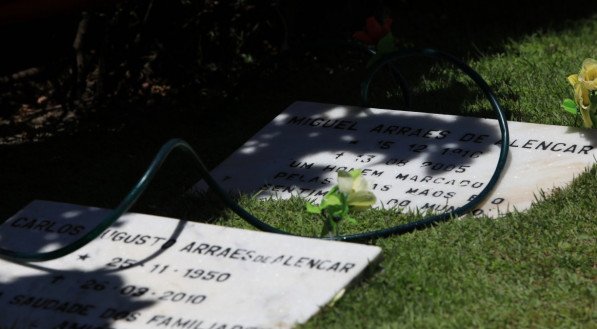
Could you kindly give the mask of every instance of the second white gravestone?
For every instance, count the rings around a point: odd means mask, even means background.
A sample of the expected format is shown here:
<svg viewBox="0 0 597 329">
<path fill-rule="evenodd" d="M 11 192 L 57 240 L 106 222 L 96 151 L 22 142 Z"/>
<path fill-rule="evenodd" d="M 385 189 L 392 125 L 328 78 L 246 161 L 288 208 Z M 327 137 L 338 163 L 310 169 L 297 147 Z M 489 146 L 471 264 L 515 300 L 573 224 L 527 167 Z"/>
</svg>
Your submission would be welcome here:
<svg viewBox="0 0 597 329">
<path fill-rule="evenodd" d="M 494 171 L 501 143 L 499 127 L 496 120 L 446 115 L 399 111 L 304 102 L 296 102 L 279 115 L 221 164 L 211 172 L 225 188 L 253 194 L 259 190 L 259 198 L 288 198 L 294 195 L 316 202 L 335 184 L 336 171 L 361 169 L 379 200 L 377 206 L 405 211 L 422 211 L 447 212 L 463 205 L 479 193 L 486 185 Z M 508 164 L 497 187 L 490 196 L 473 214 L 495 216 L 515 209 L 523 210 L 529 207 L 541 191 L 549 192 L 552 188 L 564 186 L 597 160 L 597 130 L 514 122 L 510 122 L 510 151 Z M 196 187 L 201 190 L 207 187 L 201 182 Z"/>
<path fill-rule="evenodd" d="M 0 260 L 0 328 L 49 328 L 53 329 L 94 328 L 138 329 L 143 328 L 231 329 L 289 328 L 306 321 L 337 296 L 370 265 L 380 260 L 381 251 L 379 247 L 296 237 L 179 221 L 175 219 L 139 214 L 126 214 L 96 239 L 80 249 L 59 259 L 38 263 L 16 263 Z M 102 209 L 36 200 L 0 226 L 0 248 L 25 252 L 49 251 L 69 243 L 94 227 L 109 211 Z"/>
</svg>

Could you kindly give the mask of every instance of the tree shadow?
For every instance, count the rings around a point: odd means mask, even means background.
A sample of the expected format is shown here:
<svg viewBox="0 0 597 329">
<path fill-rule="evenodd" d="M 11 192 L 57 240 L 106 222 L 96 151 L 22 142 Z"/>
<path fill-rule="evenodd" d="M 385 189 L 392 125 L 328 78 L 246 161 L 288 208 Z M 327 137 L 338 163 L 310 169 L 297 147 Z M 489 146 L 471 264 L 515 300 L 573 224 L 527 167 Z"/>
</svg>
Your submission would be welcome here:
<svg viewBox="0 0 597 329">
<path fill-rule="evenodd" d="M 473 184 L 478 193 L 486 184 L 482 173 L 476 172 L 470 176 L 465 172 L 481 157 L 491 157 L 497 161 L 499 148 L 494 144 L 501 139 L 497 121 L 458 116 L 428 115 L 421 113 L 376 110 L 330 104 L 298 103 L 292 105 L 292 112 L 280 115 L 213 171 L 216 180 L 228 189 L 245 193 L 258 193 L 261 198 L 275 197 L 280 193 L 290 193 L 307 198 L 320 196 L 336 184 L 330 175 L 339 170 L 364 169 L 364 176 L 371 176 L 379 181 L 383 176 L 383 184 L 401 185 L 411 173 L 409 179 L 419 181 L 425 176 L 443 181 L 454 172 L 438 169 L 437 165 L 462 171 L 460 179 L 479 180 Z M 200 184 L 197 189 L 204 189 L 206 185 Z"/>
<path fill-rule="evenodd" d="M 372 107 L 398 110 L 440 114 L 461 115 L 483 118 L 496 118 L 497 114 L 480 88 L 470 78 L 446 61 L 436 60 L 421 56 L 413 58 L 407 58 L 390 62 L 377 71 L 371 80 L 369 90 L 368 105 Z M 482 103 L 483 107 L 472 108 L 471 104 Z M 502 108 L 508 118 L 510 115 L 508 110 Z M 402 81 L 398 81 L 397 73 L 401 76 Z M 514 97 L 509 94 L 501 96 Z M 496 95 L 498 91 L 493 91 Z"/>
<path fill-rule="evenodd" d="M 187 221 L 179 221 L 169 236 L 160 238 L 162 243 L 149 248 L 145 256 L 122 266 L 101 265 L 89 260 L 97 258 L 99 252 L 97 246 L 87 245 L 61 258 L 41 263 L 30 263 L 12 259 L 0 260 L 0 301 L 3 305 L 0 309 L 0 326 L 8 328 L 29 328 L 33 326 L 48 328 L 71 328 L 84 326 L 107 327 L 113 324 L 136 321 L 144 310 L 157 302 L 150 298 L 151 287 L 137 277 L 133 283 L 124 271 L 141 266 L 160 256 L 181 233 Z M 69 244 L 91 230 L 109 214 L 109 210 L 43 201 L 35 201 L 4 223 L 0 228 L 0 245 L 5 249 L 28 253 L 52 251 Z M 129 219 L 123 218 L 109 229 L 116 232 Z"/>
<path fill-rule="evenodd" d="M 319 54 L 295 54 L 293 60 L 277 59 L 256 78 L 252 74 L 232 95 L 210 98 L 203 97 L 194 89 L 188 91 L 183 100 L 169 99 L 159 114 L 141 110 L 128 117 L 118 115 L 103 135 L 85 132 L 37 145 L 26 144 L 13 147 L 1 147 L 0 179 L 3 183 L 3 197 L 0 201 L 0 214 L 9 215 L 12 209 L 28 201 L 32 197 L 111 207 L 117 203 L 143 171 L 161 144 L 171 137 L 178 136 L 189 140 L 205 158 L 209 167 L 215 166 L 294 100 L 303 100 L 342 104 L 359 104 L 359 83 L 362 79 L 365 59 L 351 52 L 339 49 L 325 59 Z M 589 18 L 596 13 L 597 1 L 581 1 L 573 6 L 560 0 L 544 2 L 540 5 L 509 1 L 486 3 L 470 1 L 446 4 L 436 1 L 421 3 L 405 1 L 386 3 L 394 18 L 394 31 L 402 46 L 433 47 L 440 48 L 463 58 L 492 55 L 501 52 L 509 41 L 546 30 L 568 29 L 575 21 Z M 286 16 L 293 15 L 289 30 L 295 35 L 290 49 L 295 49 L 304 41 L 318 38 L 349 39 L 352 32 L 363 28 L 364 17 L 373 14 L 378 15 L 383 2 L 348 2 L 334 1 L 327 3 L 309 1 L 299 7 L 288 2 Z M 1 31 L 15 47 L 7 47 L 1 73 L 6 74 L 40 64 L 51 68 L 56 58 L 72 56 L 72 35 L 79 17 L 70 17 L 69 21 L 49 19 L 27 27 L 27 35 L 52 37 L 39 38 L 45 43 L 33 42 L 17 33 L 19 26 Z M 415 94 L 413 110 L 439 113 L 461 114 L 462 102 L 478 96 L 465 85 L 456 82 L 434 92 Z M 176 199 L 164 206 L 163 196 L 176 198 L 178 194 L 163 192 L 154 194 L 148 206 L 138 206 L 142 211 L 167 213 L 177 209 Z M 387 105 L 373 105 L 392 108 L 400 105 L 401 98 L 389 98 Z M 489 109 L 481 109 L 479 116 L 492 117 Z M 39 52 L 38 49 L 50 49 L 51 53 Z M 166 31 L 157 25 L 151 29 Z M 403 71 L 412 68 L 407 64 Z M 113 111 L 125 110 L 124 106 Z M 362 153 L 372 150 L 363 148 Z"/>
<path fill-rule="evenodd" d="M 422 3 L 412 1 L 386 3 L 396 17 L 395 32 L 418 47 L 425 47 L 430 46 L 439 48 L 461 57 L 474 56 L 488 56 L 503 51 L 506 44 L 519 38 L 546 30 L 557 31 L 571 27 L 576 21 L 591 18 L 597 11 L 597 3 L 589 0 L 583 1 L 577 4 L 584 10 L 578 10 L 564 1 L 560 0 L 544 1 L 540 4 L 510 0 L 504 1 L 483 3 L 471 0 L 447 3 L 440 1 L 434 1 Z M 405 15 L 401 13 L 417 13 L 414 15 Z"/>
<path fill-rule="evenodd" d="M 597 4 L 590 0 L 583 0 L 572 6 L 566 1 L 558 0 L 544 1 L 540 4 L 510 0 L 486 3 L 470 0 L 454 2 L 434 1 L 419 2 L 413 1 L 329 1 L 324 4 L 315 0 L 301 1 L 301 6 L 294 6 L 290 0 L 283 8 L 287 8 L 285 16 L 290 17 L 288 27 L 297 44 L 318 37 L 328 38 L 351 37 L 353 32 L 364 29 L 366 17 L 373 16 L 381 18 L 386 14 L 393 18 L 392 30 L 402 45 L 418 47 L 432 47 L 444 50 L 460 57 L 477 56 L 488 56 L 503 51 L 506 44 L 513 40 L 542 31 L 567 29 L 579 20 L 591 18 L 597 11 Z"/>
<path fill-rule="evenodd" d="M 0 234 L 0 247 L 23 253 L 33 253 L 54 251 L 70 244 L 92 230 L 105 219 L 108 212 L 103 209 L 92 207 L 71 207 L 67 205 L 44 201 L 33 201 L 23 209 L 4 222 Z M 122 224 L 118 222 L 112 226 L 117 228 Z"/>
<path fill-rule="evenodd" d="M 567 133 L 572 134 L 578 135 L 580 137 L 586 139 L 596 150 L 597 148 L 597 133 L 595 133 L 595 128 L 587 128 L 571 127 L 567 127 Z M 595 160 L 597 164 L 597 159 L 595 159 Z"/>
<path fill-rule="evenodd" d="M 0 302 L 3 306 L 0 310 L 0 327 L 7 328 L 55 328 L 108 327 L 137 320 L 142 310 L 156 303 L 147 299 L 131 297 L 130 290 L 139 288 L 124 281 L 120 275 L 98 272 L 91 272 L 67 270 L 68 271 L 39 268 L 36 274 L 14 276 L 18 273 L 31 273 L 35 271 L 24 271 L 16 265 L 3 265 L 3 272 L 12 274 L 10 279 L 3 278 L 0 284 Z"/>
</svg>

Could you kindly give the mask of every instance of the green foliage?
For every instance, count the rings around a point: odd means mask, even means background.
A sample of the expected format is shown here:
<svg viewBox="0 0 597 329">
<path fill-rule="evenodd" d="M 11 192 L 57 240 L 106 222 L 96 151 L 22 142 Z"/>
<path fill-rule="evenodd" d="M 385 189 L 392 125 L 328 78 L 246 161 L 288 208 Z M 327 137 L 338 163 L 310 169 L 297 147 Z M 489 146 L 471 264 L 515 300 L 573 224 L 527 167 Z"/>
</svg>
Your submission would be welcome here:
<svg viewBox="0 0 597 329">
<path fill-rule="evenodd" d="M 574 94 L 565 78 L 572 72 L 578 72 L 580 61 L 597 53 L 597 21 L 591 19 L 577 22 L 568 28 L 557 32 L 541 31 L 522 37 L 518 40 L 509 39 L 504 42 L 501 50 L 493 53 L 477 54 L 468 64 L 479 73 L 491 86 L 503 107 L 509 111 L 509 120 L 558 125 L 579 126 L 578 118 L 560 110 L 563 98 L 572 98 Z M 412 88 L 412 109 L 423 112 L 440 113 L 488 117 L 492 116 L 489 103 L 472 80 L 444 62 L 417 60 L 413 62 L 396 61 L 396 65 L 404 74 Z M 391 108 L 402 103 L 400 87 L 392 80 L 390 75 L 379 74 L 371 85 L 372 98 L 376 107 Z"/>
<path fill-rule="evenodd" d="M 333 308 L 327 309 L 303 327 L 312 328 L 595 328 L 597 293 L 594 262 L 597 257 L 597 228 L 595 217 L 597 194 L 597 166 L 593 166 L 565 189 L 555 191 L 550 197 L 540 196 L 530 211 L 511 213 L 499 219 L 464 217 L 427 230 L 376 241 L 385 251 L 381 270 L 345 295 Z M 597 20 L 586 20 L 560 32 L 545 32 L 509 41 L 504 52 L 480 58 L 469 63 L 492 85 L 502 103 L 511 111 L 512 119 L 548 124 L 575 125 L 570 116 L 562 114 L 559 108 L 561 97 L 571 94 L 565 78 L 567 73 L 577 71 L 578 60 L 597 53 Z M 428 80 L 422 86 L 428 90 L 438 90 L 454 83 L 462 83 L 472 89 L 474 85 L 457 74 L 449 73 L 450 77 L 443 81 Z M 482 96 L 466 103 L 464 111 L 473 114 L 488 108 Z M 386 222 L 385 214 L 372 212 L 370 221 L 361 218 L 358 222 Z M 395 217 L 394 223 L 405 219 Z M 460 107 L 455 113 L 462 114 Z"/>
<path fill-rule="evenodd" d="M 382 38 L 381 38 L 376 46 L 376 52 L 367 63 L 367 67 L 371 66 L 377 61 L 383 57 L 384 55 L 392 52 L 398 50 L 396 43 L 396 38 L 391 32 L 387 34 Z"/>
<path fill-rule="evenodd" d="M 578 109 L 574 100 L 567 98 L 563 100 L 562 105 L 561 105 L 563 109 L 570 113 L 574 115 L 576 115 L 579 113 Z"/>
<path fill-rule="evenodd" d="M 464 217 L 426 230 L 370 242 L 384 248 L 384 258 L 380 269 L 349 290 L 332 308 L 325 308 L 303 328 L 595 328 L 597 291 L 595 283 L 597 251 L 595 208 L 597 197 L 597 169 L 595 165 L 565 189 L 558 189 L 548 197 L 540 195 L 530 211 L 511 213 L 499 219 Z M 481 39 L 493 44 L 493 53 L 482 47 L 468 63 L 488 80 L 501 102 L 510 112 L 509 120 L 573 126 L 578 124 L 574 117 L 560 110 L 561 98 L 574 96 L 563 76 L 577 71 L 579 59 L 597 55 L 597 16 L 591 19 L 570 21 L 565 29 L 541 31 L 501 43 L 481 32 Z M 109 207 L 116 204 L 146 164 L 138 159 L 149 158 L 165 137 L 153 128 L 150 135 L 131 139 L 133 146 L 115 152 L 94 134 L 83 147 L 73 148 L 71 142 L 62 144 L 78 158 L 45 151 L 50 145 L 32 145 L 23 149 L 5 148 L 4 170 L 5 192 L 2 208 L 18 209 L 36 190 L 35 198 L 52 198 L 63 201 Z M 173 14 L 172 25 L 150 20 L 153 30 L 141 44 L 141 51 L 132 53 L 148 60 L 132 69 L 143 68 L 143 79 L 163 71 L 183 81 L 195 75 L 199 78 L 198 86 L 211 86 L 205 82 L 224 80 L 239 67 L 249 67 L 260 60 L 259 53 L 247 52 L 233 40 L 223 40 L 239 51 L 229 67 L 230 57 L 212 58 L 204 51 L 228 36 L 230 22 L 222 22 L 214 39 L 203 31 L 200 20 L 193 20 L 183 29 L 173 23 L 188 22 Z M 346 102 L 352 95 L 340 86 L 355 81 L 354 93 L 358 90 L 356 75 L 332 85 L 330 76 L 313 74 L 288 87 L 277 81 L 254 95 L 266 101 L 259 103 L 243 102 L 237 117 L 218 111 L 217 115 L 186 122 L 194 134 L 210 137 L 196 140 L 197 145 L 216 145 L 206 152 L 213 166 L 230 150 L 247 138 L 248 131 L 269 120 L 266 109 L 275 112 L 294 99 L 328 100 L 323 92 L 332 90 Z M 414 95 L 417 110 L 434 112 L 439 110 L 461 115 L 488 116 L 488 104 L 483 96 L 468 92 L 477 88 L 466 78 L 438 64 L 423 75 Z M 240 201 L 251 213 L 275 226 L 295 234 L 317 237 L 321 231 L 321 222 L 306 211 L 303 199 L 259 201 L 243 196 Z M 344 228 L 347 234 L 384 228 L 422 218 L 422 214 L 400 214 L 388 208 L 350 214 L 357 222 Z M 206 202 L 200 206 L 194 200 L 188 204 L 183 217 L 249 229 L 253 228 L 229 211 L 207 209 L 217 202 Z M 136 62 L 122 59 L 131 49 L 123 35 L 121 51 L 107 57 L 115 77 L 127 75 L 119 65 Z M 162 195 L 141 211 L 154 213 L 172 193 L 156 188 Z M 454 44 L 455 48 L 473 52 L 475 48 L 469 45 Z M 63 164 L 56 157 L 64 157 L 83 165 Z M 314 79 L 324 80 L 326 88 L 313 88 Z M 431 24 L 417 17 L 423 29 Z M 177 44 L 185 45 L 184 51 L 175 51 Z M 195 58 L 200 48 L 206 57 Z M 413 35 L 423 35 L 415 26 Z M 224 137 L 213 144 L 213 136 Z M 107 40 L 114 36 L 108 28 Z M 229 108 L 217 103 L 213 108 Z M 214 62 L 219 70 L 210 71 Z M 23 188 L 23 181 L 34 185 Z M 163 49 L 158 56 L 152 50 Z M 259 39 L 257 32 L 249 38 Z M 128 19 L 120 19 L 125 27 Z M 430 43 L 425 37 L 420 43 Z M 478 15 L 483 20 L 492 18 Z"/>
<path fill-rule="evenodd" d="M 465 217 L 447 222 L 426 230 L 370 242 L 384 248 L 384 259 L 379 270 L 351 289 L 332 307 L 326 308 L 301 328 L 595 328 L 597 291 L 595 284 L 595 260 L 597 256 L 597 226 L 595 220 L 595 201 L 597 197 L 597 166 L 593 166 L 564 189 L 557 189 L 549 196 L 540 194 L 531 209 L 525 212 L 514 212 L 498 219 Z M 543 32 L 507 42 L 504 52 L 486 56 L 468 63 L 487 79 L 511 113 L 512 120 L 561 125 L 574 125 L 573 117 L 560 110 L 561 98 L 572 93 L 564 77 L 569 72 L 577 70 L 578 59 L 597 53 L 597 20 L 588 20 L 577 23 L 568 30 L 557 32 Z M 320 223 L 305 215 L 304 205 L 299 198 L 288 201 L 257 202 L 243 199 L 244 204 L 259 216 L 268 219 L 270 223 L 295 233 L 317 236 Z M 421 214 L 397 214 L 390 210 L 373 210 L 355 214 L 357 224 L 346 227 L 346 234 L 377 229 L 421 218 Z M 456 74 L 436 68 L 439 73 L 448 73 L 449 77 L 439 81 L 425 80 L 422 87 L 428 92 L 440 90 L 454 83 L 461 83 L 473 89 L 474 85 Z M 466 102 L 464 112 L 474 115 L 488 108 L 483 97 Z M 221 224 L 250 227 L 229 213 Z M 461 108 L 454 113 L 462 114 Z"/>
<path fill-rule="evenodd" d="M 594 284 L 594 261 L 597 257 L 597 228 L 594 217 L 597 194 L 597 165 L 577 178 L 567 189 L 556 190 L 550 197 L 540 196 L 528 212 L 513 212 L 499 219 L 466 216 L 425 230 L 370 242 L 381 247 L 385 255 L 380 267 L 347 293 L 331 308 L 326 308 L 301 328 L 453 328 L 476 327 L 499 328 L 590 328 L 595 319 L 594 303 L 597 297 L 597 290 Z M 322 223 L 304 212 L 304 203 L 301 199 L 261 201 L 244 197 L 240 202 L 257 216 L 266 219 L 271 224 L 297 234 L 317 236 Z M 357 224 L 344 227 L 345 234 L 385 227 L 418 219 L 422 215 L 412 214 L 399 215 L 391 210 L 374 209 L 354 214 Z M 248 224 L 229 211 L 219 220 L 222 225 L 250 228 Z"/>
<path fill-rule="evenodd" d="M 319 207 L 309 202 L 305 203 L 307 212 L 321 215 L 324 222 L 321 237 L 335 236 L 339 235 L 339 228 L 340 222 L 345 221 L 355 224 L 356 222 L 349 214 L 349 210 L 363 210 L 368 208 L 375 204 L 376 200 L 375 196 L 368 189 L 367 183 L 362 176 L 362 170 L 353 170 L 349 172 L 343 171 L 338 171 L 338 184 L 331 188 L 323 197 Z"/>
<path fill-rule="evenodd" d="M 586 20 L 572 28 L 557 33 L 542 32 L 527 36 L 518 42 L 511 40 L 506 46 L 506 52 L 475 61 L 471 65 L 480 72 L 490 83 L 498 95 L 505 108 L 511 110 L 513 120 L 520 121 L 573 126 L 578 125 L 573 117 L 562 111 L 554 111 L 566 96 L 574 96 L 570 86 L 566 79 L 570 72 L 578 71 L 578 63 L 583 59 L 597 53 L 597 45 L 594 41 L 597 36 L 597 22 L 593 20 Z M 479 109 L 480 105 L 474 105 L 470 109 Z M 569 47 L 572 43 L 576 47 Z"/>
<path fill-rule="evenodd" d="M 584 127 L 589 128 L 596 127 L 597 123 L 597 101 L 597 60 L 590 58 L 586 58 L 583 62 L 579 73 L 570 75 L 566 78 L 573 88 L 574 92 L 574 102 L 578 112 L 582 118 Z"/>
</svg>

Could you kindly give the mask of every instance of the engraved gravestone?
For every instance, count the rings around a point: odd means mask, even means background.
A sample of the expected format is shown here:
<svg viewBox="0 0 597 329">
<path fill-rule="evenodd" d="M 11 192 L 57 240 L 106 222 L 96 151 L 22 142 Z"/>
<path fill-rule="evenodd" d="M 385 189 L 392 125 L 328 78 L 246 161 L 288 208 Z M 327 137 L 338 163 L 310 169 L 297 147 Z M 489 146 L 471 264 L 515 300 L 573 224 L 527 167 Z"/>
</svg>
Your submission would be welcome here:
<svg viewBox="0 0 597 329">
<path fill-rule="evenodd" d="M 318 201 L 335 183 L 337 170 L 362 169 L 378 199 L 377 207 L 394 208 L 403 211 L 423 211 L 446 212 L 463 205 L 479 193 L 486 185 L 494 171 L 502 142 L 497 120 L 466 117 L 303 102 L 296 102 L 279 115 L 221 164 L 212 171 L 215 179 L 227 189 L 255 193 L 261 198 L 300 196 L 311 201 Z M 507 166 L 498 185 L 486 200 L 473 214 L 495 217 L 508 211 L 527 209 L 541 191 L 549 192 L 552 188 L 564 186 L 596 161 L 597 130 L 514 122 L 510 122 L 510 151 Z M 200 181 L 195 188 L 203 191 L 207 186 Z"/>
<path fill-rule="evenodd" d="M 378 247 L 288 236 L 180 221 L 175 219 L 138 214 L 126 214 L 96 239 L 73 253 L 51 261 L 23 264 L 0 260 L 0 328 L 123 328 L 245 329 L 268 328 L 289 328 L 306 320 L 335 298 L 369 266 L 380 259 L 381 251 Z M 107 214 L 108 210 L 44 201 L 34 201 L 0 227 L 0 247 L 25 252 L 50 251 L 73 241 L 92 228 Z"/>
</svg>

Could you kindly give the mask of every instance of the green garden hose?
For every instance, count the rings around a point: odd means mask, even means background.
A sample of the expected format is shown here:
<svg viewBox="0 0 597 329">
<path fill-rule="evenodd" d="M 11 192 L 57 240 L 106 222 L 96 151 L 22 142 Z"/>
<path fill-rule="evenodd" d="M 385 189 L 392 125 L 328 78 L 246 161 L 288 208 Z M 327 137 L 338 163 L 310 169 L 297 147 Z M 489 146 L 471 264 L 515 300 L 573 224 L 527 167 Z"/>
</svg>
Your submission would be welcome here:
<svg viewBox="0 0 597 329">
<path fill-rule="evenodd" d="M 370 83 L 374 75 L 384 66 L 395 60 L 417 56 L 421 56 L 448 61 L 468 75 L 480 88 L 488 99 L 496 114 L 500 128 L 502 140 L 499 157 L 493 174 L 486 186 L 476 197 L 464 205 L 449 212 L 430 216 L 420 220 L 384 229 L 354 234 L 324 238 L 329 240 L 352 241 L 363 241 L 411 232 L 415 230 L 422 229 L 451 218 L 460 216 L 472 211 L 486 198 L 496 185 L 504 169 L 508 155 L 509 143 L 509 132 L 506 118 L 497 99 L 489 86 L 477 72 L 460 60 L 449 54 L 433 49 L 405 49 L 385 55 L 372 65 L 363 83 L 361 92 L 363 103 L 367 104 Z M 159 169 L 172 151 L 177 150 L 182 150 L 191 157 L 197 166 L 202 177 L 208 185 L 223 201 L 232 211 L 258 229 L 267 232 L 294 235 L 270 225 L 249 213 L 230 197 L 226 191 L 215 181 L 198 155 L 188 143 L 180 139 L 172 139 L 162 146 L 158 153 L 142 177 L 114 210 L 96 227 L 77 240 L 68 245 L 53 251 L 40 253 L 25 253 L 0 248 L 0 258 L 21 262 L 26 261 L 45 261 L 58 258 L 68 254 L 82 247 L 93 240 L 131 208 L 149 185 Z"/>
</svg>

